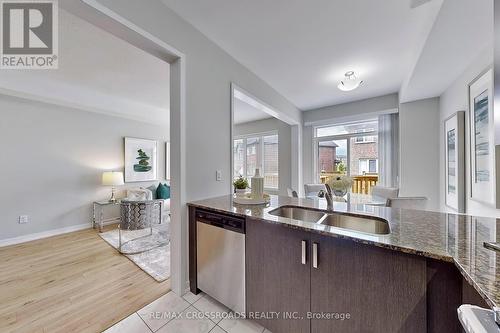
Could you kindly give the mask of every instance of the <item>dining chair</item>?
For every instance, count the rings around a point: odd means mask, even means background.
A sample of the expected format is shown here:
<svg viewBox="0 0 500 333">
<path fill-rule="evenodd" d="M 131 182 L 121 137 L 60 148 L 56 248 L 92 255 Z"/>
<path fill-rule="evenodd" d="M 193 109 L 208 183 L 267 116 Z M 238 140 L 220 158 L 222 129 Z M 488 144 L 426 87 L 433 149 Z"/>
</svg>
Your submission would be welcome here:
<svg viewBox="0 0 500 333">
<path fill-rule="evenodd" d="M 373 196 L 377 196 L 383 198 L 389 199 L 390 198 L 397 198 L 399 194 L 399 188 L 386 187 L 380 186 L 374 186 L 371 193 Z"/>
<path fill-rule="evenodd" d="M 311 196 L 317 196 L 320 191 L 326 191 L 326 188 L 324 184 L 304 184 L 305 195 L 306 197 Z"/>
<path fill-rule="evenodd" d="M 388 207 L 395 208 L 411 209 L 418 210 L 426 210 L 428 203 L 428 198 L 424 197 L 398 197 L 396 198 L 389 198 L 388 201 Z"/>
<path fill-rule="evenodd" d="M 291 188 L 287 188 L 287 193 L 289 197 L 299 198 L 298 197 L 298 193 L 296 191 Z"/>
</svg>

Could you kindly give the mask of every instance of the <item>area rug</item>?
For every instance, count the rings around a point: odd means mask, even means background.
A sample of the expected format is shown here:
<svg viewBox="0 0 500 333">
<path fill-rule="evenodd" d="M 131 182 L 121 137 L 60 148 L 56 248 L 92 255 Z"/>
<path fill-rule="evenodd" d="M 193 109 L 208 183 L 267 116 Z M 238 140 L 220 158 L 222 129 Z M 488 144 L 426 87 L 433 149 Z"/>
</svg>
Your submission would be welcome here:
<svg viewBox="0 0 500 333">
<path fill-rule="evenodd" d="M 144 242 L 161 244 L 165 244 L 144 252 L 136 254 L 124 255 L 145 272 L 159 282 L 164 281 L 170 277 L 170 254 L 169 231 L 169 222 L 160 225 L 156 225 L 153 229 L 153 234 L 143 240 L 131 242 L 132 246 L 139 248 L 144 248 Z M 103 240 L 116 249 L 118 249 L 119 243 L 119 233 L 117 229 L 105 232 L 99 234 Z M 149 232 L 149 228 L 145 230 L 129 231 L 121 234 L 124 242 L 131 238 L 135 238 L 145 232 Z"/>
</svg>

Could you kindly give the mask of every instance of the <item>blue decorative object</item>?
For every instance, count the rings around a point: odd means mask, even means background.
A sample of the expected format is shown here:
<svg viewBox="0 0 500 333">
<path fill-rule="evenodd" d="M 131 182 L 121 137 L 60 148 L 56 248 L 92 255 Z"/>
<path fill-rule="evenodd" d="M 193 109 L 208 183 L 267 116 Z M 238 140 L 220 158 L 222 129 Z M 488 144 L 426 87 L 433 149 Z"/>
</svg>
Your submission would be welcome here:
<svg viewBox="0 0 500 333">
<path fill-rule="evenodd" d="M 170 186 L 166 184 L 162 184 L 160 183 L 156 191 L 157 195 L 157 199 L 169 199 L 170 197 Z"/>
</svg>

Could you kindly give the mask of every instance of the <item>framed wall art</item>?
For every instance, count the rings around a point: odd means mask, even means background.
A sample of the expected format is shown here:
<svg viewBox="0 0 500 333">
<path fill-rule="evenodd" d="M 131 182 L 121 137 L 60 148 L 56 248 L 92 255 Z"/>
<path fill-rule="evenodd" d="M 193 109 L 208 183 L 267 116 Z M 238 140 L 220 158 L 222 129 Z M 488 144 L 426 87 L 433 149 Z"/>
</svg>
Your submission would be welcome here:
<svg viewBox="0 0 500 333">
<path fill-rule="evenodd" d="M 157 141 L 145 139 L 134 138 L 126 137 L 125 140 L 125 182 L 137 182 L 157 180 Z"/>
<path fill-rule="evenodd" d="M 444 121 L 445 159 L 445 204 L 449 207 L 460 213 L 465 213 L 465 111 L 458 111 Z"/>
<path fill-rule="evenodd" d="M 165 147 L 165 178 L 166 180 L 170 180 L 170 142 L 166 142 Z"/>
<path fill-rule="evenodd" d="M 493 205 L 496 203 L 495 196 L 495 154 L 493 108 L 493 71 L 490 69 L 472 82 L 469 86 L 470 145 L 470 183 L 471 189 L 470 193 L 471 199 Z"/>
</svg>

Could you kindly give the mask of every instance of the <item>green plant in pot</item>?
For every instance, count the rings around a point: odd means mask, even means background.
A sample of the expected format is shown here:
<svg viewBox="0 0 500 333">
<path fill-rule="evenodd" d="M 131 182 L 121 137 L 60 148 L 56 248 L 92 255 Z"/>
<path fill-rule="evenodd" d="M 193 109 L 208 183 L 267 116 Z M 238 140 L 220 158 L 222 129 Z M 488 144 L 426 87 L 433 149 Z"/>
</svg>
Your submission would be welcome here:
<svg viewBox="0 0 500 333">
<path fill-rule="evenodd" d="M 240 194 L 244 194 L 249 185 L 248 180 L 240 175 L 233 183 L 233 185 L 235 189 L 235 193 Z"/>
</svg>

